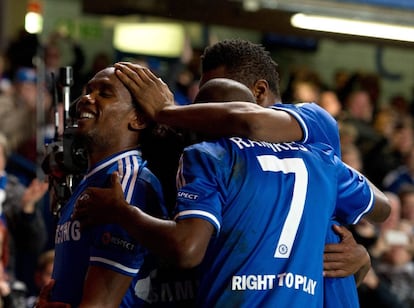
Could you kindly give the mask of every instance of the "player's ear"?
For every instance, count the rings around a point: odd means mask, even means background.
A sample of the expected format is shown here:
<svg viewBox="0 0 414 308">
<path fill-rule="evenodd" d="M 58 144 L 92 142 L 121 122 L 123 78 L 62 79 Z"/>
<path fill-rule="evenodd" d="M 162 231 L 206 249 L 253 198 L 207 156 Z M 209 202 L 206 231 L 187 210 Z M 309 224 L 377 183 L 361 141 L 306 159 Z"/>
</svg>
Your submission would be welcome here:
<svg viewBox="0 0 414 308">
<path fill-rule="evenodd" d="M 259 105 L 264 105 L 267 98 L 267 94 L 269 90 L 269 86 L 267 81 L 263 79 L 260 79 L 256 81 L 253 86 L 252 92 L 256 100 L 256 103 Z"/>
<path fill-rule="evenodd" d="M 137 111 L 130 113 L 130 118 L 128 124 L 128 128 L 131 130 L 136 130 L 134 131 L 141 130 L 147 127 L 148 123 L 148 119 L 143 113 L 135 112 Z"/>
</svg>

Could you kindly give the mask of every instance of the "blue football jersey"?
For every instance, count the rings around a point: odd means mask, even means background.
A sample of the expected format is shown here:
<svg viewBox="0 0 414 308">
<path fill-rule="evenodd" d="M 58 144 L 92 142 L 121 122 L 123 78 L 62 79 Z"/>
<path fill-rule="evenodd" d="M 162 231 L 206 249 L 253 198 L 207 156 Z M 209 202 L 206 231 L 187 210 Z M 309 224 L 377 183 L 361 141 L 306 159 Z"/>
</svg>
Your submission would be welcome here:
<svg viewBox="0 0 414 308">
<path fill-rule="evenodd" d="M 116 224 L 98 226 L 87 230 L 80 230 L 80 221 L 70 219 L 76 200 L 87 187 L 108 187 L 110 183 L 110 176 L 115 170 L 120 174 L 122 187 L 126 201 L 133 206 L 137 206 L 147 213 L 160 217 L 166 217 L 166 211 L 164 207 L 160 184 L 155 177 L 143 164 L 139 150 L 129 150 L 109 157 L 91 168 L 76 188 L 67 204 L 62 208 L 55 235 L 55 257 L 52 278 L 56 281 L 51 295 L 51 300 L 69 303 L 74 307 L 78 306 L 81 300 L 84 281 L 87 270 L 90 265 L 101 266 L 127 276 L 133 277 L 133 281 L 123 300 L 121 307 L 132 307 L 139 306 L 140 302 L 146 299 L 138 297 L 150 289 L 147 277 L 156 265 L 154 257 L 150 255 L 147 250 L 132 239 L 123 228 Z"/>
<path fill-rule="evenodd" d="M 301 126 L 304 135 L 302 142 L 307 144 L 320 143 L 324 143 L 331 146 L 338 157 L 341 157 L 340 140 L 337 122 L 327 111 L 315 103 L 285 104 L 277 103 L 269 108 L 283 110 L 295 117 L 295 118 Z"/>
<path fill-rule="evenodd" d="M 183 154 L 177 179 L 179 186 L 175 219 L 199 218 L 210 222 L 216 228 L 202 263 L 198 298 L 200 306 L 235 307 L 269 306 L 274 307 L 323 307 L 323 252 L 328 228 L 334 210 L 345 223 L 353 223 L 371 208 L 373 201 L 373 194 L 365 179 L 356 172 L 346 167 L 334 154 L 331 148 L 323 144 L 308 146 L 298 143 L 275 144 L 234 137 L 213 142 L 205 142 L 188 147 Z"/>
<path fill-rule="evenodd" d="M 302 142 L 307 144 L 320 143 L 329 144 L 333 149 L 336 156 L 341 157 L 340 140 L 337 122 L 325 109 L 314 103 L 288 104 L 282 104 L 278 103 L 270 107 L 276 109 L 283 110 L 291 114 L 298 122 L 301 125 L 304 136 Z M 359 308 L 359 303 L 355 280 L 353 276 L 338 278 L 325 278 L 325 299 L 324 308 L 349 308 L 347 307 Z M 332 230 L 332 225 L 336 223 L 333 219 L 328 229 L 326 243 L 339 243 L 341 238 Z"/>
</svg>

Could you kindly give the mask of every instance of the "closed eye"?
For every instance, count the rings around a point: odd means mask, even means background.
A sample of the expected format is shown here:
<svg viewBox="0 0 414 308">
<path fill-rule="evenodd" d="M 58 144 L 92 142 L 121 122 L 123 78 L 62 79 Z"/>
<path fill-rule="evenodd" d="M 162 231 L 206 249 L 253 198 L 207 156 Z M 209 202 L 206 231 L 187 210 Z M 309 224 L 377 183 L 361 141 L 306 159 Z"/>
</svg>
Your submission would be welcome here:
<svg viewBox="0 0 414 308">
<path fill-rule="evenodd" d="M 113 93 L 111 91 L 107 91 L 108 90 L 104 91 L 100 91 L 99 94 L 100 96 L 105 98 L 109 98 L 113 96 Z"/>
</svg>

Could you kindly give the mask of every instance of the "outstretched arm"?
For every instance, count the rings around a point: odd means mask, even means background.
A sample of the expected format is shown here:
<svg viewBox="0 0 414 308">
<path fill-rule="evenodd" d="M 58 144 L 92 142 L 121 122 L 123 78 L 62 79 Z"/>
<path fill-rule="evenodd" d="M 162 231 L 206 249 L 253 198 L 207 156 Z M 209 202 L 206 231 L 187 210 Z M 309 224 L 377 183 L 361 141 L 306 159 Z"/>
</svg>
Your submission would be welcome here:
<svg viewBox="0 0 414 308">
<path fill-rule="evenodd" d="M 195 218 L 176 221 L 159 219 L 146 214 L 139 209 L 128 204 L 124 197 L 121 185 L 119 181 L 117 173 L 111 175 L 111 186 L 108 188 L 87 188 L 78 200 L 72 218 L 80 221 L 82 229 L 95 225 L 111 223 L 115 223 L 120 225 L 136 240 L 142 245 L 157 254 L 161 256 L 167 257 L 181 267 L 188 268 L 194 267 L 200 263 L 206 250 L 214 229 L 210 223 L 204 220 Z"/>
<path fill-rule="evenodd" d="M 117 75 L 130 91 L 143 109 L 156 122 L 175 127 L 189 129 L 212 136 L 240 136 L 262 141 L 275 142 L 300 141 L 303 136 L 302 130 L 296 119 L 285 111 L 265 108 L 258 105 L 244 102 L 215 103 L 180 106 L 175 105 L 173 96 L 167 85 L 147 68 L 131 63 L 124 62 L 115 64 Z"/>
</svg>

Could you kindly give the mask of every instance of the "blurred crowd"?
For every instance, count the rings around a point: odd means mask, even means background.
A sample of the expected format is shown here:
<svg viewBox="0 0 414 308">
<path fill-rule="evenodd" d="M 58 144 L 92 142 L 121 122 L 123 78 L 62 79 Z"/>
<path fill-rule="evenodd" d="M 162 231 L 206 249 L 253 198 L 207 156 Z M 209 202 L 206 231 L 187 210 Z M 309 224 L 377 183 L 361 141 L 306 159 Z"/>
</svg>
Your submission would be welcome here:
<svg viewBox="0 0 414 308">
<path fill-rule="evenodd" d="M 0 293 L 5 307 L 23 307 L 30 306 L 34 298 L 50 276 L 53 262 L 53 227 L 54 219 L 49 208 L 48 185 L 40 174 L 39 167 L 45 155 L 45 144 L 50 143 L 56 135 L 56 108 L 62 108 L 61 97 L 56 97 L 56 82 L 59 78 L 59 68 L 63 65 L 73 66 L 74 82 L 71 93 L 72 100 L 80 95 L 83 83 L 93 76 L 96 72 L 118 60 L 104 53 L 98 53 L 87 68 L 82 48 L 69 37 L 54 32 L 45 43 L 40 43 L 37 37 L 23 31 L 0 54 L 0 271 Z M 381 79 L 376 73 L 338 70 L 329 82 L 323 82 L 317 72 L 308 68 L 300 67 L 289 71 L 288 81 L 283 91 L 283 103 L 316 102 L 337 119 L 341 137 L 343 161 L 366 175 L 371 181 L 388 194 L 393 206 L 392 213 L 384 224 L 372 225 L 364 220 L 357 225 L 350 227 L 357 241 L 366 247 L 372 257 L 372 268 L 358 289 L 362 307 L 414 307 L 414 187 L 414 130 L 413 122 L 414 110 L 413 99 L 397 95 L 388 101 L 381 101 Z M 182 58 L 171 64 L 168 70 L 160 72 L 173 91 L 178 104 L 190 104 L 198 90 L 199 51 L 186 48 Z M 72 49 L 72 63 L 63 63 L 61 57 L 62 40 Z M 151 67 L 144 57 L 137 60 Z"/>
</svg>

